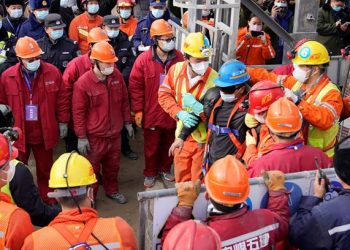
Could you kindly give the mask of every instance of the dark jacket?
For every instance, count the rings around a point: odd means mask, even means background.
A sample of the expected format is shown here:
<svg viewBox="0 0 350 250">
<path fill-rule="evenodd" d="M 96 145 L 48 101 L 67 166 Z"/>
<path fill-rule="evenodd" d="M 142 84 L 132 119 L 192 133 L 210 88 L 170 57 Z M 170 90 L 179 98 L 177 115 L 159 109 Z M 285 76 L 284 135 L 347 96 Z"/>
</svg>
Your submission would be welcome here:
<svg viewBox="0 0 350 250">
<path fill-rule="evenodd" d="M 63 23 L 67 24 L 66 25 L 66 27 L 64 29 L 67 35 L 68 35 L 69 26 L 74 17 L 75 17 L 73 12 L 71 8 L 70 7 L 66 8 L 60 7 L 60 0 L 54 0 L 51 5 L 49 12 L 52 13 L 56 13 L 61 15 Z"/>
<path fill-rule="evenodd" d="M 61 73 L 63 73 L 69 62 L 80 54 L 79 48 L 77 42 L 67 38 L 65 36 L 57 40 L 57 43 L 53 44 L 47 35 L 37 41 L 44 53 L 42 56 L 43 60 L 54 65 L 60 69 Z"/>
<path fill-rule="evenodd" d="M 20 19 L 16 20 L 11 20 L 9 16 L 6 16 L 3 20 L 3 26 L 7 31 L 13 33 L 17 38 L 20 29 L 22 25 L 22 24 L 28 19 L 22 16 Z"/>
<path fill-rule="evenodd" d="M 58 205 L 54 206 L 48 205 L 44 203 L 39 194 L 38 189 L 34 184 L 33 177 L 26 165 L 20 162 L 16 166 L 16 168 L 14 176 L 10 183 L 10 187 L 11 195 L 13 199 L 17 206 L 25 210 L 30 215 L 32 223 L 36 226 L 42 227 L 48 225 L 57 215 L 61 210 L 61 209 Z"/>
<path fill-rule="evenodd" d="M 21 27 L 18 33 L 18 38 L 26 36 L 32 37 L 33 39 L 38 40 L 46 35 L 46 33 L 42 24 L 37 21 L 35 16 L 32 12 L 31 14 L 30 12 L 29 19 L 24 22 Z"/>
<path fill-rule="evenodd" d="M 339 196 L 328 202 L 322 202 L 323 200 L 313 196 L 303 196 L 295 218 L 291 223 L 289 237 L 293 244 L 301 250 L 321 250 L 330 249 L 345 250 L 350 249 L 350 218 L 349 214 L 350 200 L 350 189 L 344 189 L 339 194 Z"/>
<path fill-rule="evenodd" d="M 13 33 L 8 32 L 4 27 L 0 27 L 0 47 L 1 55 L 5 55 L 6 56 L 6 60 L 2 63 L 0 65 L 0 74 L 4 72 L 5 70 L 14 65 L 18 62 L 14 49 L 16 44 L 16 38 Z"/>
<path fill-rule="evenodd" d="M 117 57 L 118 59 L 117 64 L 118 70 L 122 73 L 125 84 L 128 85 L 129 81 L 129 76 L 136 58 L 136 52 L 131 41 L 129 41 L 128 36 L 124 32 L 120 31 L 119 35 L 115 38 L 110 39 L 110 42 L 114 49 Z"/>
</svg>

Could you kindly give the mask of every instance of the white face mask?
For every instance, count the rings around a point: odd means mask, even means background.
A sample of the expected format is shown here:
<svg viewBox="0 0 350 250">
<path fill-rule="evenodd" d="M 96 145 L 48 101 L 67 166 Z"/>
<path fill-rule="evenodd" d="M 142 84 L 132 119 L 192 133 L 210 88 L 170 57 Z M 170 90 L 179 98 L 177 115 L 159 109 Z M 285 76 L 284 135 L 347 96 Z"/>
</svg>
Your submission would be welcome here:
<svg viewBox="0 0 350 250">
<path fill-rule="evenodd" d="M 114 70 L 114 67 L 112 66 L 107 68 L 106 68 L 102 71 L 101 72 L 102 74 L 107 76 L 112 74 Z"/>
<path fill-rule="evenodd" d="M 227 94 L 221 91 L 220 90 L 220 95 L 222 99 L 224 102 L 228 102 L 230 103 L 236 101 L 237 99 L 236 95 L 234 93 L 232 94 Z"/>
<path fill-rule="evenodd" d="M 21 9 L 14 9 L 13 11 L 12 9 L 9 13 L 10 17 L 14 19 L 16 19 L 20 18 L 23 14 L 23 10 Z"/>
<path fill-rule="evenodd" d="M 262 31 L 262 25 L 253 25 L 249 24 L 249 30 L 252 31 L 258 31 L 258 32 Z"/>
<path fill-rule="evenodd" d="M 40 66 L 40 59 L 39 59 L 37 60 L 36 60 L 32 62 L 29 63 L 28 61 L 25 67 L 28 69 L 28 70 L 33 72 L 37 71 Z"/>
<path fill-rule="evenodd" d="M 190 63 L 193 71 L 197 74 L 201 76 L 203 76 L 207 70 L 209 66 L 209 61 L 202 61 L 204 62 L 196 63 L 197 64 Z"/>
<path fill-rule="evenodd" d="M 65 8 L 69 7 L 68 6 L 69 0 L 60 0 L 60 7 Z"/>
<path fill-rule="evenodd" d="M 264 124 L 265 124 L 265 115 L 255 114 L 254 117 L 259 123 Z"/>
<path fill-rule="evenodd" d="M 310 70 L 306 71 L 302 70 L 298 65 L 292 65 L 294 66 L 293 77 L 297 80 L 302 83 L 304 83 L 309 79 L 310 75 Z"/>
<path fill-rule="evenodd" d="M 164 41 L 163 46 L 160 46 L 163 51 L 168 52 L 172 51 L 175 47 L 175 43 L 173 40 L 169 42 L 165 42 Z"/>
</svg>

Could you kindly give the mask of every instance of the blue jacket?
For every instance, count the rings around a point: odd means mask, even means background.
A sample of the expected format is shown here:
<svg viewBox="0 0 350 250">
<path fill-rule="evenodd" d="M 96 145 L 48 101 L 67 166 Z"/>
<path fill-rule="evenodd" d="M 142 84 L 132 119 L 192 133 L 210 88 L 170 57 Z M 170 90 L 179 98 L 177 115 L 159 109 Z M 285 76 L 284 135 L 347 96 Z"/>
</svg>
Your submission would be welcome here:
<svg viewBox="0 0 350 250">
<path fill-rule="evenodd" d="M 349 211 L 350 205 L 350 189 L 344 189 L 339 194 L 339 196 L 328 202 L 322 202 L 322 199 L 312 196 L 303 196 L 296 217 L 291 223 L 289 237 L 292 243 L 301 250 L 323 250 L 330 249 L 343 250 L 350 249 L 350 215 Z"/>
<path fill-rule="evenodd" d="M 33 13 L 30 13 L 29 18 L 29 19 L 24 22 L 21 27 L 18 33 L 18 38 L 26 36 L 32 37 L 33 39 L 38 40 L 46 35 L 46 33 L 42 24 L 37 21 Z"/>
<path fill-rule="evenodd" d="M 148 14 L 139 21 L 134 35 L 132 39 L 133 45 L 134 43 L 134 47 L 137 51 L 138 47 L 141 43 L 141 41 L 144 46 L 149 46 L 153 44 L 151 39 L 150 36 L 150 28 L 152 24 L 156 19 L 152 16 L 151 12 L 148 13 Z M 171 16 L 169 11 L 167 10 L 162 18 L 163 19 L 167 21 L 170 19 L 175 22 L 179 24 L 179 20 L 175 17 Z"/>
</svg>

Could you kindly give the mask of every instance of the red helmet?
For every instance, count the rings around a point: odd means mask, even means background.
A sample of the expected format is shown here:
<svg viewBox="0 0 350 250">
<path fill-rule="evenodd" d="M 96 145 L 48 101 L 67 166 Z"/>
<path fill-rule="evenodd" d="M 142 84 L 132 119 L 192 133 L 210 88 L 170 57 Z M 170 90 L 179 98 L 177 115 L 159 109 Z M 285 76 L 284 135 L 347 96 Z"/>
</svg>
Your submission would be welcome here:
<svg viewBox="0 0 350 250">
<path fill-rule="evenodd" d="M 8 161 L 17 158 L 18 154 L 18 151 L 16 147 L 10 146 L 12 150 L 12 152 L 10 155 L 9 148 L 9 142 L 8 140 L 4 135 L 0 134 L 0 168 Z"/>
<path fill-rule="evenodd" d="M 271 81 L 267 80 L 263 80 L 255 84 L 251 89 L 249 95 L 249 113 L 252 114 L 257 114 L 267 110 L 271 104 L 280 98 L 284 96 L 284 92 L 282 87 Z"/>
<path fill-rule="evenodd" d="M 165 250 L 219 250 L 221 249 L 221 242 L 220 238 L 216 232 L 210 227 L 200 223 L 193 220 L 188 220 L 177 225 L 171 229 L 164 242 L 162 249 Z"/>
</svg>

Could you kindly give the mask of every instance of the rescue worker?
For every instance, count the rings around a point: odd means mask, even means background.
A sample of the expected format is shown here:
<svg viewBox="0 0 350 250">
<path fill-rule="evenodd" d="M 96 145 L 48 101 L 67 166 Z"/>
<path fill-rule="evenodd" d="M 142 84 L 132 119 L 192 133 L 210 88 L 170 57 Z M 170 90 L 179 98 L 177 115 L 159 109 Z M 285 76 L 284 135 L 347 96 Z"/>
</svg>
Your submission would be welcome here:
<svg viewBox="0 0 350 250">
<path fill-rule="evenodd" d="M 20 29 L 22 25 L 26 19 L 23 15 L 23 11 L 24 1 L 22 0 L 6 0 L 5 3 L 6 10 L 8 14 L 4 19 L 3 17 L 3 27 L 9 32 L 13 34 L 17 37 Z"/>
<path fill-rule="evenodd" d="M 8 186 L 11 178 L 10 165 L 10 161 L 14 160 L 17 156 L 18 152 L 16 148 L 11 146 L 10 139 L 0 133 L 0 190 L 0 214 L 1 218 L 0 225 L 0 232 L 1 236 L 0 241 L 0 249 L 7 249 L 20 250 L 24 242 L 25 238 L 33 232 L 34 228 L 31 223 L 29 215 L 22 209 L 18 207 L 11 202 L 11 198 L 5 193 L 3 191 L 4 186 Z"/>
<path fill-rule="evenodd" d="M 37 41 L 44 53 L 42 56 L 43 60 L 54 65 L 63 73 L 69 62 L 80 54 L 79 48 L 76 41 L 71 40 L 67 38 L 64 34 L 64 27 L 66 26 L 63 22 L 61 16 L 58 14 L 49 14 L 45 19 L 45 31 L 47 35 Z"/>
<path fill-rule="evenodd" d="M 128 40 L 128 35 L 121 31 L 120 26 L 120 22 L 119 18 L 113 15 L 109 15 L 104 17 L 103 22 L 103 28 L 106 32 L 110 40 L 110 43 L 113 47 L 117 56 L 118 60 L 116 64 L 119 71 L 122 73 L 124 81 L 127 87 L 129 84 L 129 77 L 134 63 L 136 58 L 136 53 L 133 47 L 132 42 Z M 138 160 L 138 155 L 131 148 L 129 142 L 127 129 L 123 128 L 122 131 L 122 137 L 121 148 L 123 155 L 127 157 L 131 160 Z"/>
<path fill-rule="evenodd" d="M 119 14 L 120 18 L 120 30 L 126 34 L 128 34 L 127 35 L 130 41 L 131 40 L 136 30 L 138 21 L 134 16 L 133 12 L 133 8 L 135 4 L 133 0 L 118 0 L 117 5 L 117 13 Z"/>
<path fill-rule="evenodd" d="M 166 238 L 162 247 L 163 250 L 217 250 L 221 250 L 221 242 L 220 238 L 216 232 L 212 229 L 204 224 L 198 221 L 192 220 L 188 220 L 177 225 L 170 231 Z"/>
<path fill-rule="evenodd" d="M 96 175 L 99 175 L 102 169 L 103 181 L 103 186 L 107 197 L 121 204 L 127 203 L 125 196 L 119 192 L 118 181 L 118 175 L 120 164 L 120 150 L 121 139 L 120 132 L 125 125 L 130 137 L 133 137 L 133 129 L 130 120 L 130 112 L 128 94 L 127 89 L 120 72 L 116 69 L 114 65 L 117 60 L 113 47 L 107 42 L 98 42 L 92 48 L 90 58 L 93 63 L 93 68 L 81 76 L 74 85 L 73 96 L 73 107 L 72 111 L 75 132 L 78 137 L 78 149 L 80 153 L 87 156 L 94 168 Z M 98 185 L 96 184 L 94 190 L 94 196 L 96 199 Z"/>
<path fill-rule="evenodd" d="M 243 156 L 243 159 L 246 165 L 248 166 L 259 157 L 260 157 L 265 153 L 269 152 L 271 146 L 274 142 L 269 133 L 269 129 L 265 124 L 265 120 L 268 108 L 270 107 L 270 105 L 280 98 L 284 96 L 284 92 L 282 87 L 271 81 L 264 80 L 257 83 L 250 89 L 249 94 L 249 108 L 248 112 L 245 117 L 245 123 L 248 128 L 250 128 L 250 131 L 247 131 L 245 141 L 246 145 L 246 149 Z"/>
<path fill-rule="evenodd" d="M 205 184 L 210 203 L 207 209 L 209 216 L 206 220 L 206 224 L 217 232 L 220 237 L 222 249 L 260 249 L 262 250 L 273 249 L 277 242 L 286 240 L 288 235 L 289 212 L 288 203 L 288 192 L 284 185 L 284 174 L 279 171 L 270 171 L 264 173 L 264 182 L 268 189 L 269 195 L 267 209 L 259 209 L 250 211 L 245 202 L 248 197 L 250 188 L 248 174 L 243 164 L 232 155 L 228 155 L 224 158 L 220 159 L 214 163 L 205 177 Z M 198 179 L 195 185 L 193 182 L 179 183 L 177 187 L 178 205 L 172 211 L 166 222 L 162 236 L 162 242 L 166 239 L 169 231 L 177 224 L 191 219 L 193 207 L 195 201 L 200 191 L 200 183 Z"/>
<path fill-rule="evenodd" d="M 25 37 L 23 36 L 28 36 L 34 39 L 34 40 L 38 40 L 44 36 L 45 36 L 44 21 L 45 17 L 49 14 L 49 9 L 51 4 L 51 0 L 29 0 L 30 13 L 29 16 L 28 20 L 24 21 L 20 28 L 18 32 L 18 38 Z"/>
<path fill-rule="evenodd" d="M 348 208 L 350 204 L 350 166 L 349 162 L 350 146 L 350 137 L 346 137 L 336 146 L 334 160 L 334 168 L 337 176 L 342 186 L 338 196 L 327 202 L 323 202 L 326 192 L 326 180 L 320 176 L 317 170 L 314 183 L 314 195 L 310 196 L 303 196 L 296 214 L 295 219 L 291 222 L 290 229 L 289 238 L 294 245 L 300 249 L 350 249 L 350 236 L 349 231 L 350 217 L 348 216 Z"/>
<path fill-rule="evenodd" d="M 149 49 L 152 44 L 152 40 L 150 36 L 150 29 L 153 22 L 158 19 L 164 19 L 166 22 L 170 19 L 176 22 L 179 21 L 175 18 L 170 16 L 170 13 L 166 6 L 166 0 L 150 0 L 150 9 L 149 13 L 138 22 L 136 30 L 134 35 L 132 39 L 135 49 L 140 53 Z"/>
<path fill-rule="evenodd" d="M 72 99 L 73 87 L 75 83 L 79 78 L 81 76 L 92 68 L 92 65 L 90 59 L 90 52 L 83 55 L 75 58 L 69 62 L 63 75 L 63 79 L 65 87 L 69 93 L 69 102 L 71 103 Z M 94 28 L 89 31 L 88 37 L 88 42 L 90 50 L 92 45 L 98 42 L 105 41 L 109 41 L 109 39 L 106 32 L 100 28 Z M 66 152 L 70 152 L 77 149 L 77 137 L 74 132 L 72 121 L 72 117 L 69 126 L 68 133 L 66 139 Z M 72 107 L 72 105 L 69 106 Z"/>
<path fill-rule="evenodd" d="M 155 43 L 150 50 L 142 54 L 137 58 L 130 76 L 129 92 L 131 100 L 131 108 L 135 115 L 136 126 L 144 129 L 144 146 L 145 161 L 144 176 L 144 184 L 145 188 L 151 188 L 155 183 L 159 173 L 164 180 L 170 181 L 174 181 L 174 177 L 170 172 L 173 158 L 168 156 L 168 150 L 174 139 L 176 123 L 161 107 L 158 103 L 158 91 L 163 82 L 165 76 L 171 67 L 177 63 L 184 60 L 182 53 L 175 49 L 175 40 L 173 28 L 167 21 L 161 19 L 153 22 L 150 32 L 151 36 Z"/>
<path fill-rule="evenodd" d="M 271 44 L 270 37 L 267 33 L 263 32 L 263 24 L 259 17 L 252 14 L 248 21 L 248 26 L 239 29 L 238 34 L 236 53 L 237 59 L 246 64 L 247 65 L 264 65 L 269 60 L 274 58 L 276 54 L 274 49 Z"/>
<path fill-rule="evenodd" d="M 159 89 L 158 100 L 160 105 L 173 119 L 177 120 L 177 125 L 175 137 L 178 138 L 183 127 L 185 126 L 190 128 L 196 126 L 199 119 L 197 116 L 203 115 L 203 106 L 198 102 L 210 88 L 214 87 L 214 81 L 217 77 L 217 72 L 209 66 L 209 59 L 211 52 L 209 40 L 200 33 L 190 33 L 185 40 L 183 50 L 186 59 L 185 62 L 179 62 L 172 66 Z M 204 146 L 206 139 L 206 127 L 202 120 L 198 126 L 185 141 L 181 151 L 175 149 L 174 156 L 174 164 L 175 178 L 176 182 L 192 180 L 197 180 L 201 175 L 201 163 L 203 158 Z M 184 96 L 190 97 L 188 94 L 192 94 L 195 98 L 187 98 L 189 103 L 185 102 Z M 192 106 L 192 109 L 185 109 L 184 105 Z"/>
<path fill-rule="evenodd" d="M 332 166 L 330 159 L 320 149 L 310 146 L 304 144 L 304 139 L 297 136 L 302 128 L 303 119 L 297 106 L 286 98 L 283 97 L 272 103 L 268 110 L 266 118 L 266 125 L 270 132 L 271 137 L 274 142 L 270 147 L 269 152 L 265 154 L 253 162 L 248 168 L 249 177 L 255 177 L 260 176 L 262 172 L 273 170 L 279 170 L 285 173 L 290 173 L 315 170 L 318 164 L 322 168 L 327 168 Z"/>
<path fill-rule="evenodd" d="M 75 17 L 72 21 L 69 28 L 69 38 L 77 42 L 79 46 L 81 53 L 85 54 L 89 52 L 89 48 L 88 35 L 90 30 L 101 25 L 103 22 L 103 18 L 98 15 L 99 8 L 99 4 L 98 0 L 82 0 L 82 4 L 85 10 L 85 12 Z"/>
<path fill-rule="evenodd" d="M 4 26 L 0 25 L 0 74 L 10 67 L 18 62 L 16 56 L 14 49 L 14 47 L 16 43 L 16 39 L 15 35 L 7 31 Z M 5 14 L 5 13 L 3 8 L 0 4 L 0 19 L 2 19 L 2 21 Z"/>
<path fill-rule="evenodd" d="M 9 162 L 8 176 L 7 177 L 8 182 L 0 188 L 1 192 L 5 193 L 10 197 L 11 201 L 24 210 L 30 215 L 31 222 L 36 226 L 45 226 L 56 217 L 61 210 L 60 206 L 56 205 L 49 205 L 45 204 L 39 194 L 37 186 L 34 183 L 32 174 L 27 166 L 23 163 L 15 159 L 14 159 Z M 0 130 L 3 135 L 5 133 L 11 135 L 13 141 L 18 139 L 21 135 L 17 128 L 12 128 L 14 125 L 14 119 L 11 108 L 6 105 L 0 104 Z M 13 150 L 16 150 L 16 154 L 18 155 L 18 151 L 13 146 Z"/>
<path fill-rule="evenodd" d="M 74 249 L 125 249 L 136 250 L 137 246 L 135 234 L 132 228 L 126 221 L 119 217 L 109 218 L 100 218 L 95 210 L 91 208 L 93 197 L 93 186 L 97 181 L 91 163 L 77 152 L 62 154 L 55 162 L 52 167 L 50 175 L 49 186 L 56 190 L 48 195 L 55 197 L 62 207 L 62 212 L 46 227 L 42 228 L 28 236 L 25 240 L 22 250 L 57 249 L 57 250 Z"/>
<path fill-rule="evenodd" d="M 343 105 L 341 94 L 336 85 L 331 82 L 326 73 L 326 69 L 330 60 L 327 49 L 321 44 L 315 41 L 307 41 L 297 48 L 291 51 L 294 67 L 293 76 L 285 77 L 280 77 L 263 69 L 249 69 L 248 71 L 251 76 L 252 83 L 262 80 L 270 80 L 278 83 L 281 79 L 285 88 L 285 96 L 291 99 L 298 107 L 306 123 L 303 133 L 307 145 L 313 146 L 321 149 L 331 158 L 334 154 L 334 147 L 339 127 L 338 121 Z"/>
<path fill-rule="evenodd" d="M 36 172 L 38 185 L 40 194 L 45 202 L 54 202 L 48 199 L 47 194 L 50 190 L 47 185 L 49 174 L 53 159 L 53 148 L 57 145 L 59 137 L 64 138 L 67 133 L 67 124 L 69 120 L 69 106 L 68 97 L 62 81 L 62 75 L 56 67 L 41 60 L 40 59 L 42 51 L 35 40 L 29 37 L 19 38 L 16 45 L 16 54 L 20 62 L 11 67 L 1 75 L 0 88 L 0 103 L 9 105 L 12 108 L 15 119 L 15 126 L 20 128 L 23 132 L 23 137 L 18 140 L 15 144 L 19 151 L 19 158 L 23 163 L 27 164 L 31 151 L 33 152 L 36 163 Z"/>
</svg>

